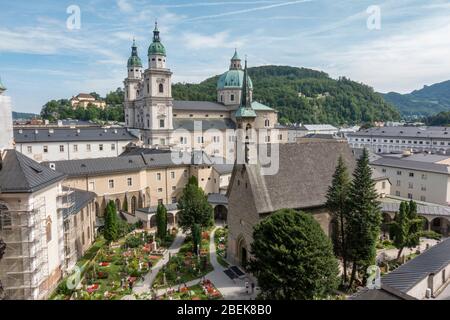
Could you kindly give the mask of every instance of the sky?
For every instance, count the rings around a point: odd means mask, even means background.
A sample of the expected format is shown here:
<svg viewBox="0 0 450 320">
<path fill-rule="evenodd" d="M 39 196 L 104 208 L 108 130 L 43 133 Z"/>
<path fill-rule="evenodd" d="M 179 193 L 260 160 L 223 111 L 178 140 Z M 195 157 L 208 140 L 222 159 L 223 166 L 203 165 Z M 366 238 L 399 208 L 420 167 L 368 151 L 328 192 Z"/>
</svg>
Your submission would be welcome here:
<svg viewBox="0 0 450 320">
<path fill-rule="evenodd" d="M 165 0 L 42 0 L 38 1 L 20 0 L 0 0 L 0 76 L 12 99 L 14 111 L 39 113 L 42 107 L 48 100 L 68 98 L 79 93 L 95 91 L 103 95 L 122 86 L 127 73 L 126 64 L 131 51 L 132 40 L 136 37 L 140 58 L 147 67 L 147 49 L 151 42 L 154 23 L 157 18 L 162 41 L 166 48 L 168 66 L 173 72 L 173 82 L 198 82 L 226 71 L 236 47 L 241 57 L 247 56 L 249 66 L 272 65 L 286 65 L 309 68 L 324 71 L 334 78 L 342 76 L 370 85 L 380 92 L 394 91 L 404 93 L 435 83 L 450 79 L 450 1 L 436 0 L 296 0 Z M 79 9 L 80 16 L 74 15 L 73 6 Z"/>
</svg>

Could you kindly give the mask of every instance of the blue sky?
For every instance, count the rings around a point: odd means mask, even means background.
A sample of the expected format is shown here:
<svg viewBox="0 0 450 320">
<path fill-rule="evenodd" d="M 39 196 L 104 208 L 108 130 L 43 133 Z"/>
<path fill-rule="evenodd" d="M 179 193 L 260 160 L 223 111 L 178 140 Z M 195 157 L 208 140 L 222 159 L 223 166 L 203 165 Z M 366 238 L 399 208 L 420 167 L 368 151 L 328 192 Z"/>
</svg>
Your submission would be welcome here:
<svg viewBox="0 0 450 320">
<path fill-rule="evenodd" d="M 241 56 L 248 56 L 250 66 L 273 64 L 305 67 L 325 71 L 333 77 L 344 76 L 370 85 L 380 92 L 395 91 L 408 92 L 433 83 L 450 79 L 450 1 L 432 0 L 393 0 L 389 1 L 343 0 L 306 0 L 302 1 L 276 0 L 172 0 L 168 1 L 120 0 L 42 0 L 38 1 L 18 0 L 0 0 L 0 76 L 13 100 L 15 111 L 39 112 L 43 104 L 50 99 L 68 98 L 80 92 L 96 91 L 102 94 L 121 86 L 126 73 L 126 64 L 133 36 L 137 40 L 140 55 L 147 66 L 146 52 L 150 43 L 155 19 L 158 19 L 162 40 L 168 52 L 168 63 L 174 74 L 174 82 L 198 82 L 226 70 L 236 46 Z M 70 5 L 78 5 L 81 11 L 81 29 L 67 30 L 66 21 L 69 15 L 66 11 Z M 366 22 L 370 16 L 366 9 L 374 5 L 379 6 L 381 14 L 381 29 L 369 30 Z"/>
</svg>

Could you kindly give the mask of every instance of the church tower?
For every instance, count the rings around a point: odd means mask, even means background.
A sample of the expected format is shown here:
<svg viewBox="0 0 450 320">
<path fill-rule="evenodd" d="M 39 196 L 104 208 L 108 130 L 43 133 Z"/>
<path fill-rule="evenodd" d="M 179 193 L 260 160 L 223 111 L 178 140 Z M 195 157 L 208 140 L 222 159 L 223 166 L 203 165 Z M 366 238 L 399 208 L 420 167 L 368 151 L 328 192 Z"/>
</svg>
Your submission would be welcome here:
<svg viewBox="0 0 450 320">
<path fill-rule="evenodd" d="M 242 164 L 242 160 L 247 164 L 256 162 L 256 143 L 257 139 L 255 127 L 255 120 L 257 116 L 256 112 L 252 107 L 252 98 L 250 91 L 248 72 L 247 67 L 247 61 L 246 59 L 243 80 L 241 102 L 235 114 L 238 132 L 237 135 L 237 151 L 238 161 Z"/>
<path fill-rule="evenodd" d="M 127 127 L 135 127 L 135 114 L 132 102 L 136 100 L 139 95 L 140 84 L 142 81 L 143 71 L 143 67 L 141 59 L 139 58 L 136 44 L 135 40 L 133 40 L 131 56 L 128 60 L 127 67 L 128 75 L 124 82 L 125 88 L 125 122 Z"/>
<path fill-rule="evenodd" d="M 145 138 L 144 143 L 151 146 L 162 145 L 169 145 L 171 132 L 173 129 L 172 119 L 173 115 L 172 110 L 173 106 L 172 91 L 172 72 L 166 66 L 166 50 L 164 46 L 161 42 L 160 33 L 157 23 L 155 23 L 155 28 L 153 32 L 153 40 L 148 49 L 148 58 L 149 68 L 145 71 L 143 79 L 143 107 L 138 115 L 143 121 L 144 136 Z"/>
<path fill-rule="evenodd" d="M 229 70 L 220 76 L 217 85 L 217 102 L 221 103 L 227 106 L 235 107 L 231 109 L 234 109 L 238 107 L 242 98 L 242 92 L 244 77 L 244 72 L 242 69 L 241 60 L 236 49 L 232 58 L 231 58 Z M 247 76 L 248 88 L 248 95 L 252 98 L 253 89 L 252 80 Z"/>
<path fill-rule="evenodd" d="M 10 97 L 4 95 L 5 90 L 6 92 L 6 87 L 4 87 L 0 78 L 0 128 L 2 128 L 2 132 L 0 135 L 0 156 L 2 155 L 4 150 L 9 149 L 14 149 L 13 127 L 12 112 L 11 105 L 11 101 Z"/>
</svg>

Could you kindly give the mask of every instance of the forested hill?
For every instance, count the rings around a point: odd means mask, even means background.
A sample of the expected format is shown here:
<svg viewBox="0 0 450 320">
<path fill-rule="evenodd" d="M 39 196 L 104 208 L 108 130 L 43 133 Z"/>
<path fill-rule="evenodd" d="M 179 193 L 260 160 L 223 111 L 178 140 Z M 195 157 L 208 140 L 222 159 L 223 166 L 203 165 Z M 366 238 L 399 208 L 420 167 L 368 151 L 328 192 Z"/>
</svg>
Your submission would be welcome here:
<svg viewBox="0 0 450 320">
<path fill-rule="evenodd" d="M 262 66 L 260 67 L 249 68 L 249 74 L 252 79 L 254 88 L 254 99 L 278 110 L 280 123 L 329 123 L 337 125 L 350 124 L 380 120 L 398 120 L 401 116 L 394 107 L 384 101 L 381 95 L 375 92 L 371 87 L 343 78 L 336 80 L 329 77 L 326 73 L 303 68 L 284 66 Z M 173 85 L 173 94 L 175 100 L 201 100 L 216 101 L 216 84 L 219 76 L 215 76 L 197 84 L 186 84 L 178 83 Z"/>
<path fill-rule="evenodd" d="M 412 92 L 408 94 L 400 94 L 395 92 L 391 92 L 384 95 L 385 100 L 393 104 L 406 116 L 426 116 L 435 114 L 441 112 L 446 112 L 450 111 L 450 80 L 434 84 Z"/>
</svg>

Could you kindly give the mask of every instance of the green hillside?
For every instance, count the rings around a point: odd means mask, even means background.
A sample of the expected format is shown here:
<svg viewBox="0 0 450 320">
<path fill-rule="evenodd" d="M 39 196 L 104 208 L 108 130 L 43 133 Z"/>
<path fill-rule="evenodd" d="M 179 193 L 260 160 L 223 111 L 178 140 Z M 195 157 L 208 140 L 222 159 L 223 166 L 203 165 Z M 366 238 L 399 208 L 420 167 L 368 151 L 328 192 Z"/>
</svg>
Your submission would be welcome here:
<svg viewBox="0 0 450 320">
<path fill-rule="evenodd" d="M 408 94 L 402 94 L 391 92 L 383 95 L 386 101 L 390 102 L 398 108 L 403 115 L 408 116 L 427 116 L 439 113 L 445 111 L 450 111 L 450 81 L 447 81 L 435 84 L 430 86 L 426 86 L 422 89 L 414 91 Z"/>
<path fill-rule="evenodd" d="M 394 107 L 384 101 L 381 95 L 373 91 L 371 87 L 343 78 L 336 80 L 329 77 L 326 73 L 303 68 L 284 66 L 262 66 L 249 69 L 249 74 L 252 79 L 254 87 L 254 99 L 278 110 L 280 123 L 330 123 L 335 125 L 350 124 L 380 120 L 396 120 L 401 117 Z M 219 76 L 215 76 L 197 84 L 174 84 L 173 89 L 174 100 L 201 100 L 216 101 L 216 84 Z"/>
</svg>

